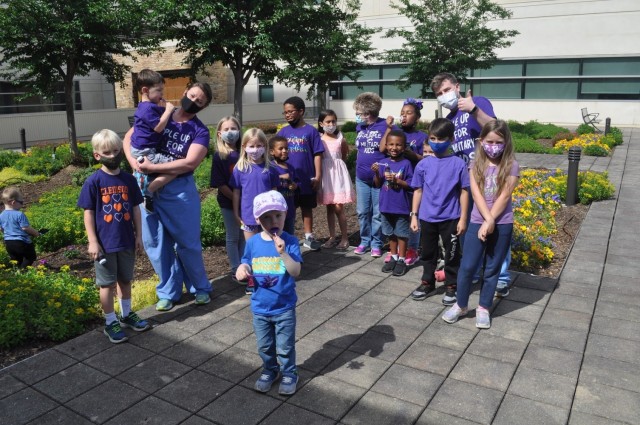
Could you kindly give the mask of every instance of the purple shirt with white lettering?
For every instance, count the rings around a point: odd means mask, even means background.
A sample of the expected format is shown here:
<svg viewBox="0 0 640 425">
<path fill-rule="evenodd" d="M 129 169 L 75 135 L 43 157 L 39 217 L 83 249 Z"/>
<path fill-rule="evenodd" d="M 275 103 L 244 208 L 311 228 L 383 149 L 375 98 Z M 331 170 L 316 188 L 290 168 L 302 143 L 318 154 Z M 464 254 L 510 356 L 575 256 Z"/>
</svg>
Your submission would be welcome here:
<svg viewBox="0 0 640 425">
<path fill-rule="evenodd" d="M 479 137 L 482 127 L 474 117 L 467 112 L 456 109 L 448 114 L 446 118 L 452 121 L 455 127 L 454 140 L 452 146 L 454 153 L 468 163 L 473 160 L 475 148 L 475 140 Z M 473 100 L 477 107 L 491 117 L 495 118 L 495 114 L 491 103 L 486 97 L 473 96 Z"/>
<path fill-rule="evenodd" d="M 370 169 L 374 163 L 384 161 L 386 155 L 379 150 L 381 140 L 387 128 L 386 119 L 378 118 L 373 124 L 362 123 L 357 125 L 356 130 L 356 135 L 355 146 L 357 150 L 356 169 L 356 178 L 373 185 L 373 180 L 374 172 Z M 398 129 L 394 125 L 392 129 Z"/>
<path fill-rule="evenodd" d="M 410 161 L 405 158 L 394 161 L 388 157 L 385 162 L 379 162 L 379 175 L 383 183 L 380 191 L 379 200 L 379 208 L 381 213 L 408 215 L 411 210 L 412 192 L 410 187 L 405 189 L 391 183 L 385 179 L 385 173 L 390 170 L 395 175 L 398 180 L 403 180 L 411 186 L 411 182 L 413 177 L 413 167 Z"/>
<path fill-rule="evenodd" d="M 324 153 L 324 147 L 321 141 L 320 135 L 316 128 L 308 124 L 298 128 L 294 128 L 289 125 L 281 129 L 277 134 L 278 135 L 286 138 L 288 142 L 288 165 L 294 169 L 296 175 L 300 180 L 299 190 L 301 194 L 306 195 L 314 193 L 311 186 L 311 178 L 315 176 L 316 171 L 314 163 L 314 156 Z"/>
<path fill-rule="evenodd" d="M 496 198 L 497 186 L 497 179 L 499 168 L 498 166 L 489 166 L 485 171 L 485 177 L 484 198 L 489 210 L 492 208 Z M 495 220 L 495 224 L 509 224 L 513 223 L 512 195 L 511 195 L 504 210 Z M 477 204 L 474 202 L 470 220 L 472 223 L 481 224 L 485 221 L 477 208 Z M 519 166 L 518 162 L 514 160 L 509 175 L 519 177 Z"/>
<path fill-rule="evenodd" d="M 451 155 L 445 157 L 427 156 L 419 162 L 414 171 L 411 186 L 416 189 L 422 189 L 422 195 L 418 213 L 419 220 L 436 223 L 459 218 L 461 214 L 460 197 L 462 189 L 468 189 L 470 184 L 468 171 L 466 163 L 459 157 Z"/>
<path fill-rule="evenodd" d="M 415 130 L 410 132 L 405 131 L 406 139 L 406 144 L 409 149 L 415 153 L 422 156 L 424 152 L 424 146 L 426 142 L 427 138 L 427 134 L 419 130 Z"/>
<path fill-rule="evenodd" d="M 290 190 L 288 181 L 279 177 L 288 174 L 288 180 L 297 184 L 299 184 L 299 180 L 296 175 L 294 169 L 288 163 L 288 168 L 284 168 L 273 161 L 271 165 L 279 176 L 277 189 L 284 197 L 288 207 L 286 218 L 289 219 L 295 219 L 296 215 L 296 211 L 294 199 L 295 191 Z"/>
<path fill-rule="evenodd" d="M 258 195 L 267 191 L 276 189 L 279 183 L 279 176 L 277 172 L 273 167 L 269 167 L 269 171 L 265 171 L 265 167 L 266 163 L 256 164 L 251 163 L 248 172 L 241 172 L 236 166 L 233 171 L 229 184 L 232 189 L 241 189 L 240 210 L 240 216 L 244 224 L 249 225 L 256 225 L 258 224 L 253 215 L 253 199 Z"/>
<path fill-rule="evenodd" d="M 192 144 L 196 144 L 201 145 L 208 149 L 210 138 L 209 130 L 206 125 L 195 116 L 191 120 L 184 122 L 175 122 L 172 117 L 165 128 L 163 135 L 164 139 L 159 146 L 158 151 L 163 154 L 171 156 L 176 159 L 184 159 L 187 155 L 189 148 Z M 179 176 L 186 176 L 194 172 L 188 172 Z"/>
</svg>

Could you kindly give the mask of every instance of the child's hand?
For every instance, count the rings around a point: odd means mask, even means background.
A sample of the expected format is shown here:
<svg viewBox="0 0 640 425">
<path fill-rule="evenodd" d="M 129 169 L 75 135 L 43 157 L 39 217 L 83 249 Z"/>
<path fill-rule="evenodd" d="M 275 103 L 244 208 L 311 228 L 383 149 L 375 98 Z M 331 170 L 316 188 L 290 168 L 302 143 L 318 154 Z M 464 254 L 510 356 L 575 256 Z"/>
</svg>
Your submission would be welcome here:
<svg viewBox="0 0 640 425">
<path fill-rule="evenodd" d="M 410 227 L 412 231 L 412 232 L 417 233 L 419 230 L 418 221 L 418 217 L 414 215 L 414 216 L 411 217 L 411 222 Z"/>
<path fill-rule="evenodd" d="M 379 165 L 377 162 L 372 164 L 371 169 L 373 171 L 377 174 L 379 170 Z"/>
<path fill-rule="evenodd" d="M 244 281 L 248 279 L 252 274 L 252 272 L 251 268 L 248 264 L 242 263 L 238 268 L 236 272 L 236 278 L 240 281 Z"/>
<path fill-rule="evenodd" d="M 285 247 L 286 245 L 283 239 L 279 236 L 277 234 L 271 234 L 276 249 L 279 254 L 283 254 L 285 251 Z"/>
<path fill-rule="evenodd" d="M 394 117 L 392 116 L 387 116 L 386 121 L 388 129 L 389 127 L 390 129 L 393 125 L 394 121 Z"/>
<path fill-rule="evenodd" d="M 175 105 L 168 101 L 164 101 L 165 105 L 164 105 L 166 110 L 168 110 L 173 111 L 171 110 L 175 109 Z"/>
<path fill-rule="evenodd" d="M 320 180 L 316 178 L 312 178 L 311 181 L 311 186 L 313 191 L 317 191 L 319 190 L 321 185 L 321 181 Z"/>
<path fill-rule="evenodd" d="M 136 236 L 135 241 L 135 249 L 138 254 L 142 254 L 144 251 L 144 247 L 141 236 Z"/>
<path fill-rule="evenodd" d="M 466 221 L 467 220 L 459 220 L 457 226 L 457 236 L 461 236 L 465 233 L 467 228 Z"/>
<path fill-rule="evenodd" d="M 480 228 L 478 232 L 478 238 L 484 242 L 488 236 L 489 235 L 494 231 L 495 227 L 495 223 L 493 222 L 484 221 Z"/>
<path fill-rule="evenodd" d="M 100 255 L 102 251 L 99 244 L 96 242 L 90 242 L 88 246 L 88 254 L 90 258 L 95 262 Z"/>
</svg>

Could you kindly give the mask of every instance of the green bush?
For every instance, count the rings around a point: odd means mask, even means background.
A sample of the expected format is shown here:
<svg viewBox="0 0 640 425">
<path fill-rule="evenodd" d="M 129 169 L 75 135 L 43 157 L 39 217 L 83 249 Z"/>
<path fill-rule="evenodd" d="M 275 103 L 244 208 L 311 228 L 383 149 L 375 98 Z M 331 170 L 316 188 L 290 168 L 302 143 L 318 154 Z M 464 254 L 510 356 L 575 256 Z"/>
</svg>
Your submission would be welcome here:
<svg viewBox="0 0 640 425">
<path fill-rule="evenodd" d="M 599 173 L 587 171 L 578 173 L 578 199 L 581 204 L 587 205 L 593 202 L 609 199 L 615 194 L 615 187 L 608 181 L 608 172 Z M 562 178 L 552 180 L 555 182 L 555 190 L 559 195 L 564 203 L 566 202 L 567 184 L 567 175 L 563 173 Z"/>
<path fill-rule="evenodd" d="M 83 168 L 79 169 L 72 173 L 72 183 L 76 186 L 81 187 L 90 175 L 91 176 L 97 169 L 93 167 L 89 167 L 87 168 Z"/>
<path fill-rule="evenodd" d="M 583 148 L 583 155 L 588 156 L 595 156 L 604 157 L 608 156 L 608 151 L 604 148 L 602 146 L 594 145 L 588 145 Z"/>
<path fill-rule="evenodd" d="M 576 132 L 578 135 L 587 134 L 592 134 L 596 132 L 594 128 L 591 125 L 583 123 L 584 124 L 581 124 L 577 127 Z"/>
<path fill-rule="evenodd" d="M 46 234 L 34 239 L 35 244 L 39 251 L 54 251 L 69 245 L 87 244 L 87 239 L 84 227 L 83 210 L 76 206 L 81 187 L 70 185 L 45 194 L 41 197 L 39 203 L 29 206 L 25 212 L 32 226 L 37 229 L 44 228 L 49 230 Z"/>
<path fill-rule="evenodd" d="M 58 150 L 54 145 L 41 145 L 29 149 L 26 154 L 20 156 L 13 166 L 18 170 L 30 175 L 36 174 L 49 176 L 53 175 L 70 164 L 71 159 L 62 148 L 59 153 Z"/>
<path fill-rule="evenodd" d="M 616 141 L 612 135 L 608 135 L 606 136 L 602 136 L 601 140 L 600 138 L 600 143 L 605 145 L 609 147 L 611 149 L 617 145 Z"/>
<path fill-rule="evenodd" d="M 426 132 L 428 130 L 430 123 L 430 121 L 426 120 L 420 120 L 417 122 L 416 129 L 421 130 Z"/>
<path fill-rule="evenodd" d="M 577 137 L 577 133 L 569 132 L 563 132 L 556 134 L 552 139 L 552 143 L 555 145 L 558 141 L 563 140 L 571 140 Z"/>
<path fill-rule="evenodd" d="M 547 153 L 550 151 L 532 138 L 526 135 L 517 133 L 512 133 L 512 138 L 514 145 L 514 149 L 516 153 Z"/>
<path fill-rule="evenodd" d="M 341 126 L 340 131 L 342 131 L 343 133 L 350 132 L 355 132 L 356 130 L 356 123 L 353 121 L 347 121 Z"/>
<path fill-rule="evenodd" d="M 253 127 L 261 129 L 266 135 L 272 135 L 277 133 L 277 127 L 278 123 L 272 122 L 259 122 L 257 123 L 251 124 L 251 127 L 247 127 L 249 128 Z M 311 118 L 308 123 L 309 123 L 314 126 L 313 119 L 314 118 Z M 215 134 L 215 129 L 214 131 L 210 134 Z"/>
<path fill-rule="evenodd" d="M 202 201 L 201 224 L 201 241 L 203 246 L 206 247 L 224 243 L 226 231 L 218 202 L 215 195 L 210 195 Z"/>
<path fill-rule="evenodd" d="M 11 150 L 2 150 L 0 153 L 0 171 L 6 167 L 11 167 L 21 157 L 21 153 Z"/>
<path fill-rule="evenodd" d="M 0 189 L 5 187 L 14 185 L 18 185 L 22 183 L 28 182 L 32 183 L 47 180 L 47 176 L 43 175 L 33 175 L 27 174 L 12 167 L 6 167 L 0 171 Z"/>
<path fill-rule="evenodd" d="M 355 146 L 356 133 L 354 132 L 350 132 L 344 133 L 343 131 L 343 135 L 350 147 L 350 149 L 354 148 Z"/>
<path fill-rule="evenodd" d="M 508 120 L 507 124 L 509 128 L 512 133 L 524 133 L 525 131 L 524 124 L 514 120 Z"/>
<path fill-rule="evenodd" d="M 615 143 L 616 146 L 622 144 L 623 142 L 623 134 L 621 130 L 619 128 L 615 127 L 611 127 L 610 132 L 610 137 L 611 135 L 614 139 Z"/>
<path fill-rule="evenodd" d="M 198 190 L 202 190 L 210 187 L 210 180 L 212 164 L 212 155 L 207 155 L 207 156 L 196 169 L 194 172 L 194 179 Z"/>
<path fill-rule="evenodd" d="M 24 270 L 6 269 L 0 270 L 0 346 L 6 348 L 18 345 L 27 340 L 36 339 L 64 340 L 84 332 L 86 323 L 101 316 L 98 308 L 99 296 L 90 279 L 81 279 L 69 273 L 69 266 L 63 266 L 60 272 L 53 273 L 46 270 L 43 265 L 36 268 L 30 267 Z"/>
</svg>

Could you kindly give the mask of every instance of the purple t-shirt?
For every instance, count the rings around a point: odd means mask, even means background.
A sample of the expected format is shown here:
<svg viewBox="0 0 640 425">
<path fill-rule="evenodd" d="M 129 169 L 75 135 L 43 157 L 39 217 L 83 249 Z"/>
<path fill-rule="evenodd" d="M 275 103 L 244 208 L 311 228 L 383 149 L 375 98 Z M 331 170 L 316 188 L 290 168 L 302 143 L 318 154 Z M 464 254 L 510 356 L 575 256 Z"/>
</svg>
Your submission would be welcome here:
<svg viewBox="0 0 640 425">
<path fill-rule="evenodd" d="M 446 118 L 452 121 L 455 127 L 454 140 L 452 145 L 455 155 L 463 159 L 468 163 L 473 159 L 475 148 L 475 140 L 479 137 L 482 127 L 473 116 L 466 112 L 456 109 L 448 114 Z M 495 114 L 491 103 L 487 98 L 483 97 L 473 96 L 473 100 L 477 107 L 491 117 L 495 118 Z"/>
<path fill-rule="evenodd" d="M 355 146 L 357 150 L 356 169 L 356 178 L 373 185 L 373 180 L 374 172 L 370 169 L 374 163 L 384 161 L 386 155 L 379 150 L 380 142 L 387 128 L 386 120 L 382 118 L 378 118 L 373 124 L 358 124 L 356 127 L 356 135 Z M 394 125 L 393 129 L 398 129 Z"/>
<path fill-rule="evenodd" d="M 135 248 L 135 237 L 133 219 L 133 209 L 143 201 L 142 195 L 134 177 L 122 171 L 116 175 L 109 174 L 100 169 L 86 179 L 82 187 L 77 204 L 82 209 L 95 211 L 95 223 L 97 236 L 100 244 L 105 253 L 112 253 Z"/>
<path fill-rule="evenodd" d="M 131 137 L 131 147 L 138 149 L 145 149 L 150 148 L 157 149 L 162 139 L 162 134 L 154 132 L 154 129 L 158 124 L 165 108 L 148 101 L 139 103 L 134 116 L 134 131 Z"/>
<path fill-rule="evenodd" d="M 288 155 L 289 153 L 288 165 L 293 168 L 297 176 L 300 180 L 299 190 L 302 195 L 312 194 L 311 178 L 315 176 L 316 171 L 314 163 L 314 156 L 324 153 L 324 147 L 321 141 L 320 135 L 316 128 L 308 124 L 298 128 L 294 128 L 290 126 L 286 126 L 279 131 L 277 135 L 284 137 L 288 140 Z"/>
<path fill-rule="evenodd" d="M 410 188 L 405 189 L 391 184 L 385 178 L 385 173 L 390 170 L 397 178 L 406 181 L 410 187 L 413 176 L 413 167 L 410 161 L 404 158 L 394 162 L 391 158 L 387 158 L 386 161 L 379 163 L 379 175 L 383 182 L 380 192 L 379 199 L 379 208 L 381 213 L 408 215 L 411 210 L 412 192 Z"/>
<path fill-rule="evenodd" d="M 497 178 L 499 167 L 495 166 L 489 166 L 485 171 L 485 177 L 484 198 L 490 211 L 496 199 L 497 183 Z M 506 206 L 502 213 L 495 219 L 495 224 L 509 224 L 513 223 L 512 197 L 510 197 Z M 484 220 L 477 207 L 477 203 L 474 203 L 470 219 L 472 223 L 482 224 Z M 518 162 L 514 160 L 509 175 L 519 177 L 519 166 Z"/>
<path fill-rule="evenodd" d="M 240 216 L 244 224 L 249 225 L 256 225 L 258 224 L 253 215 L 253 199 L 258 195 L 264 192 L 276 189 L 279 183 L 279 178 L 277 172 L 271 167 L 265 173 L 265 167 L 266 163 L 260 164 L 250 164 L 250 169 L 246 172 L 241 172 L 236 166 L 233 170 L 231 179 L 229 183 L 230 187 L 241 190 L 240 209 Z"/>
<path fill-rule="evenodd" d="M 416 154 L 423 155 L 424 151 L 424 146 L 427 139 L 427 134 L 418 130 L 410 132 L 405 131 L 406 139 L 406 144 L 408 148 Z"/>
<path fill-rule="evenodd" d="M 289 183 L 287 180 L 279 178 L 277 189 L 283 196 L 287 203 L 288 209 L 286 217 L 288 219 L 295 219 L 296 215 L 296 211 L 294 199 L 296 192 L 289 189 Z M 271 165 L 279 176 L 285 174 L 289 175 L 288 179 L 294 183 L 299 184 L 299 180 L 296 175 L 293 167 L 284 168 L 273 161 Z"/>
<path fill-rule="evenodd" d="M 196 144 L 201 145 L 208 149 L 210 138 L 210 132 L 206 125 L 196 117 L 186 122 L 175 122 L 172 117 L 169 121 L 163 133 L 163 139 L 158 149 L 160 153 L 173 157 L 175 159 L 184 159 L 187 155 L 189 148 L 192 144 Z M 192 174 L 194 172 L 189 172 L 179 176 L 184 176 Z"/>
<path fill-rule="evenodd" d="M 229 185 L 233 170 L 239 158 L 239 153 L 236 151 L 231 151 L 225 160 L 221 159 L 219 152 L 215 152 L 212 161 L 212 168 L 210 182 L 210 187 L 218 188 L 225 185 Z M 221 208 L 232 209 L 232 199 L 227 197 L 218 190 L 217 196 L 217 200 Z"/>
<path fill-rule="evenodd" d="M 445 157 L 427 156 L 418 163 L 414 172 L 411 187 L 423 190 L 418 215 L 419 219 L 428 222 L 440 222 L 459 218 L 461 214 L 460 195 L 464 187 L 468 190 L 470 185 L 469 176 L 466 163 L 460 158 L 454 155 Z"/>
</svg>

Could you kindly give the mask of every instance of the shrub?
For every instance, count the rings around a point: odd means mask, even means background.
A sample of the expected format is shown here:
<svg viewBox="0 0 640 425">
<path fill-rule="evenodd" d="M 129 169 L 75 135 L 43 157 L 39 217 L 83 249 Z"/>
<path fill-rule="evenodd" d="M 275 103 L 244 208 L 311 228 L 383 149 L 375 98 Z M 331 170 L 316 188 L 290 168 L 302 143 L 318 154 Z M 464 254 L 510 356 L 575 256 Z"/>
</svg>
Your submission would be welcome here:
<svg viewBox="0 0 640 425">
<path fill-rule="evenodd" d="M 569 133 L 569 129 L 562 127 L 557 126 L 553 124 L 544 124 L 533 120 L 528 122 L 524 126 L 524 133 L 535 139 L 550 139 L 554 137 L 557 133 L 562 132 Z"/>
<path fill-rule="evenodd" d="M 508 120 L 508 124 L 509 128 L 512 133 L 523 133 L 525 132 L 524 128 L 524 124 L 514 120 Z"/>
<path fill-rule="evenodd" d="M 593 145 L 587 145 L 583 150 L 583 154 L 587 156 L 596 156 L 603 157 L 608 156 L 609 151 L 603 146 Z"/>
<path fill-rule="evenodd" d="M 274 122 L 259 122 L 257 123 L 251 124 L 251 127 L 253 127 L 261 129 L 265 134 L 270 135 L 277 133 L 278 129 L 278 124 Z M 215 131 L 211 134 L 215 134 Z"/>
<path fill-rule="evenodd" d="M 15 162 L 14 167 L 18 170 L 30 175 L 36 174 L 45 175 L 49 177 L 55 174 L 63 168 L 70 164 L 71 158 L 62 148 L 59 153 L 54 145 L 40 145 L 29 149 L 26 154 L 21 155 L 19 159 Z"/>
<path fill-rule="evenodd" d="M 19 171 L 12 167 L 8 167 L 1 170 L 0 173 L 0 189 L 8 186 L 22 184 L 20 183 L 31 182 L 31 183 L 48 180 L 45 175 L 30 175 L 23 172 Z"/>
<path fill-rule="evenodd" d="M 2 150 L 0 153 L 0 171 L 6 167 L 11 167 L 21 156 L 21 154 L 15 151 L 11 150 Z"/>
<path fill-rule="evenodd" d="M 581 124 L 577 127 L 576 132 L 578 135 L 587 134 L 592 134 L 596 132 L 594 128 L 591 125 L 583 123 L 584 124 Z"/>
<path fill-rule="evenodd" d="M 514 149 L 516 153 L 547 153 L 548 149 L 543 146 L 535 140 L 528 136 L 523 134 L 516 133 L 512 133 L 512 138 L 514 145 Z"/>
<path fill-rule="evenodd" d="M 416 129 L 426 131 L 428 130 L 430 123 L 430 121 L 426 120 L 420 120 L 417 122 Z"/>
<path fill-rule="evenodd" d="M 226 230 L 225 229 L 224 224 L 219 205 L 215 195 L 210 195 L 202 201 L 201 224 L 201 239 L 202 245 L 206 247 L 224 243 Z"/>
<path fill-rule="evenodd" d="M 69 266 L 63 266 L 59 272 L 53 273 L 46 270 L 43 265 L 36 268 L 30 267 L 23 270 L 8 269 L 4 268 L 0 269 L 0 347 L 12 347 L 30 339 L 48 339 L 56 341 L 67 339 L 84 332 L 86 323 L 101 316 L 98 309 L 99 295 L 90 279 L 81 279 L 69 273 Z"/>
<path fill-rule="evenodd" d="M 568 132 L 559 132 L 561 133 L 557 133 L 552 139 L 552 142 L 554 146 L 555 146 L 558 141 L 563 140 L 570 140 L 575 138 L 578 137 L 578 133 Z"/>
<path fill-rule="evenodd" d="M 556 143 L 554 149 L 566 152 L 573 146 L 578 146 L 582 148 L 584 155 L 599 156 L 606 156 L 609 154 L 610 150 L 609 146 L 601 142 L 603 136 L 596 134 L 582 134 L 576 138 L 569 140 L 561 140 Z"/>
<path fill-rule="evenodd" d="M 589 171 L 578 173 L 578 199 L 581 204 L 587 205 L 593 202 L 609 199 L 615 194 L 615 187 L 608 181 L 608 172 L 600 173 Z M 567 175 L 558 171 L 554 177 L 549 181 L 553 184 L 555 192 L 557 192 L 563 202 L 566 202 L 567 184 Z"/>
<path fill-rule="evenodd" d="M 623 134 L 621 130 L 619 128 L 615 127 L 611 127 L 610 131 L 610 135 L 614 138 L 615 143 L 614 147 L 623 143 Z"/>
<path fill-rule="evenodd" d="M 347 121 L 341 126 L 340 130 L 344 133 L 349 132 L 355 132 L 356 130 L 356 123 L 353 121 Z"/>
<path fill-rule="evenodd" d="M 76 186 L 81 187 L 90 175 L 91 176 L 97 169 L 93 167 L 89 167 L 87 168 L 83 168 L 79 169 L 72 173 L 72 183 Z"/>
<path fill-rule="evenodd" d="M 212 156 L 208 155 L 201 163 L 194 172 L 194 179 L 198 190 L 202 190 L 210 187 L 210 180 L 212 164 Z"/>
</svg>

